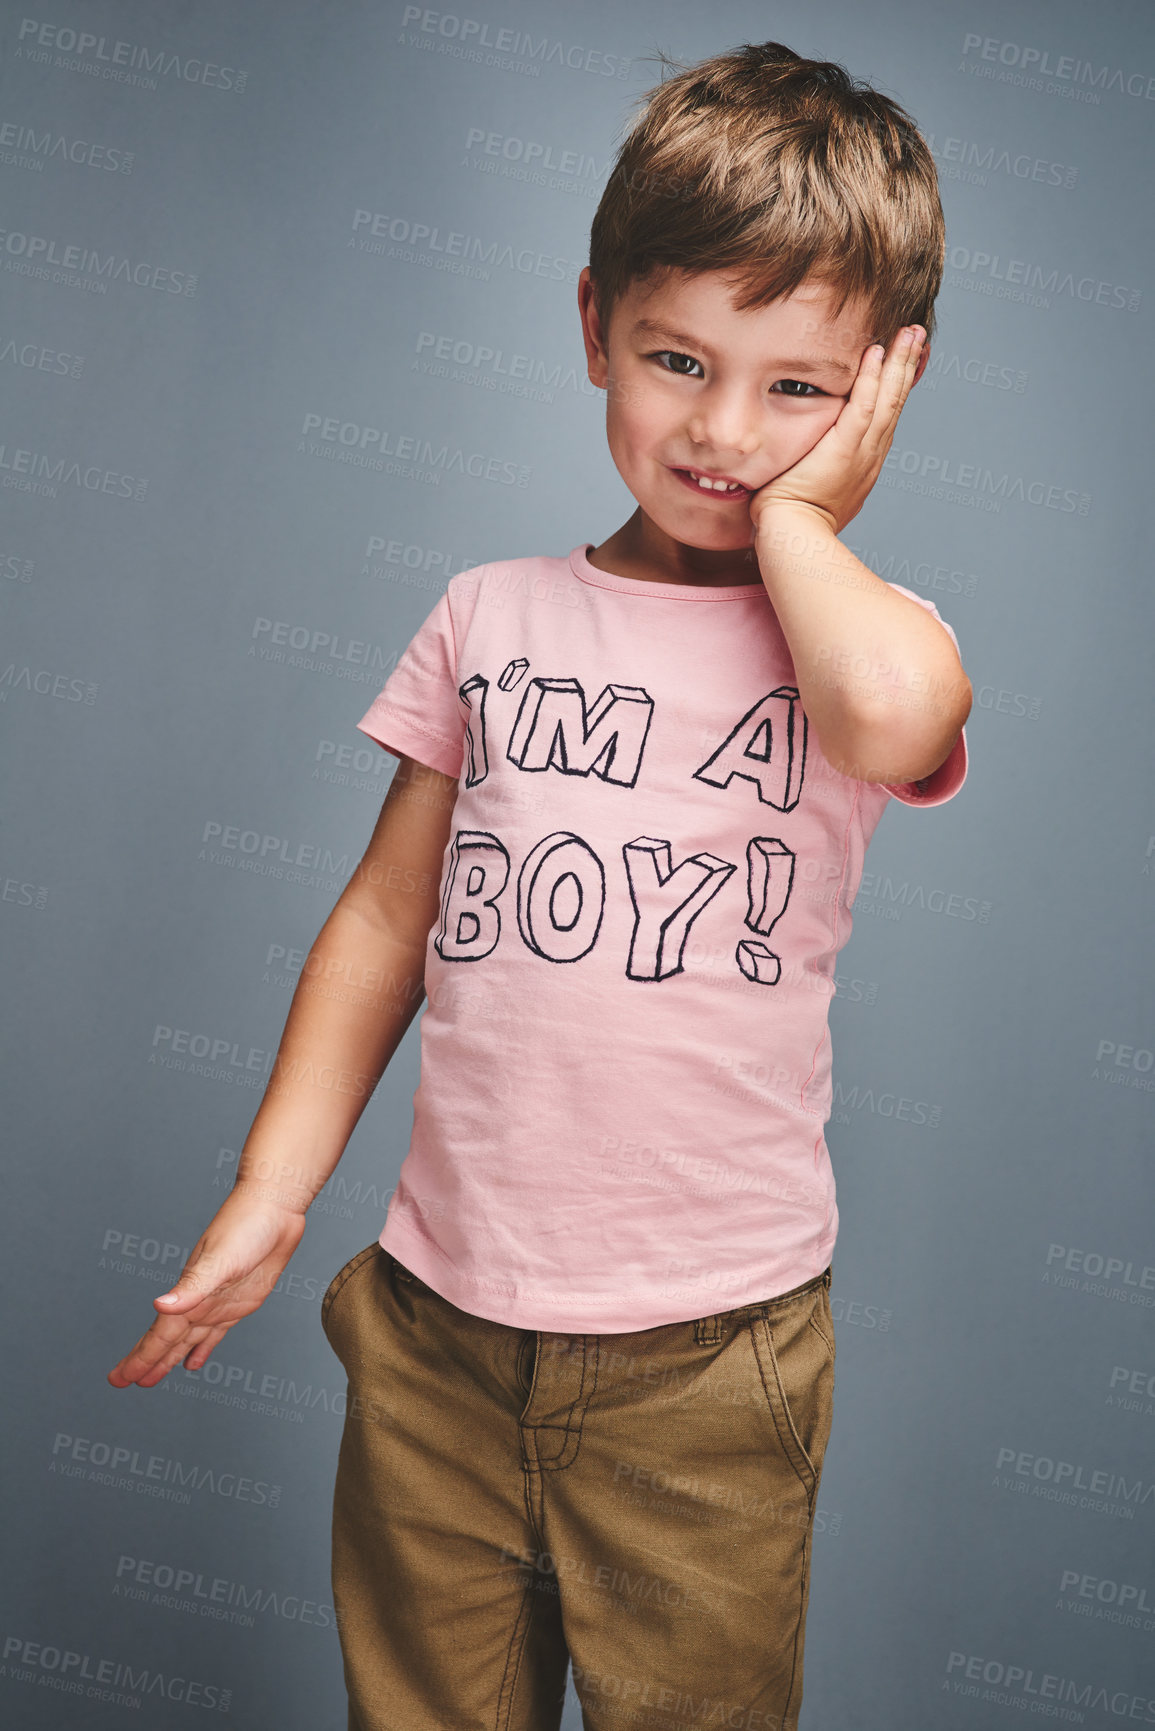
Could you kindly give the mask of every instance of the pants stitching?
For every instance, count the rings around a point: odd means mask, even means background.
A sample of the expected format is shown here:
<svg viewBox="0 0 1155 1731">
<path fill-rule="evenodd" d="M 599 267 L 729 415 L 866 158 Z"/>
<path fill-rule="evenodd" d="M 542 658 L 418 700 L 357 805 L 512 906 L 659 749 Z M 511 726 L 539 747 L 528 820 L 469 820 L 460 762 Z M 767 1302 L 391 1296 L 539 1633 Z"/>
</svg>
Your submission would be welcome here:
<svg viewBox="0 0 1155 1731">
<path fill-rule="evenodd" d="M 782 1719 L 782 1731 L 786 1731 L 791 1718 L 793 1697 L 798 1671 L 798 1650 L 803 1628 L 803 1615 L 806 1598 L 810 1561 L 812 1526 L 807 1529 L 804 1542 L 799 1584 L 798 1615 L 792 1649 L 791 1672 Z"/>
<path fill-rule="evenodd" d="M 815 1332 L 822 1341 L 833 1363 L 835 1349 L 832 1341 L 815 1320 L 812 1315 L 808 1320 L 809 1327 Z"/>
<path fill-rule="evenodd" d="M 795 1428 L 782 1382 L 770 1322 L 763 1317 L 765 1333 L 763 1338 L 768 1348 L 771 1368 L 778 1397 L 777 1403 L 772 1396 L 759 1346 L 759 1336 L 755 1321 L 751 1320 L 749 1326 L 759 1373 L 766 1395 L 768 1405 L 784 1451 L 807 1494 L 808 1503 L 812 1501 L 816 1484 L 815 1468 L 807 1455 Z M 806 1471 L 800 1469 L 794 1448 L 805 1465 Z M 785 1432 L 779 1419 L 779 1406 L 787 1428 Z"/>
<path fill-rule="evenodd" d="M 821 1274 L 784 1294 L 749 1305 L 699 1318 L 694 1321 L 695 1344 L 716 1344 L 724 1338 L 722 1324 L 728 1319 L 738 1324 L 759 1317 L 766 1317 L 811 1295 L 820 1288 L 830 1289 L 832 1269 L 828 1266 Z"/>
<path fill-rule="evenodd" d="M 522 1421 L 521 1427 L 524 1434 L 533 1438 L 533 1460 L 529 1469 L 539 1476 L 545 1472 L 566 1470 L 576 1460 L 580 1448 L 585 1414 L 596 1389 L 600 1356 L 600 1337 L 584 1335 L 581 1375 L 578 1389 L 568 1411 L 564 1425 L 536 1425 Z M 566 1440 L 554 1458 L 543 1460 L 537 1444 L 538 1431 L 561 1433 Z M 592 1340 L 592 1354 L 589 1344 Z M 575 1412 L 578 1416 L 574 1423 Z"/>
<path fill-rule="evenodd" d="M 521 1605 L 514 1623 L 503 1676 L 498 1695 L 497 1711 L 495 1718 L 495 1731 L 508 1731 L 517 1683 L 522 1667 L 528 1634 L 533 1620 L 532 1583 L 532 1578 L 526 1584 Z"/>
<path fill-rule="evenodd" d="M 335 1300 L 351 1278 L 381 1246 L 375 1241 L 359 1252 L 337 1272 L 323 1297 L 321 1316 L 322 1326 L 326 1323 Z"/>
</svg>

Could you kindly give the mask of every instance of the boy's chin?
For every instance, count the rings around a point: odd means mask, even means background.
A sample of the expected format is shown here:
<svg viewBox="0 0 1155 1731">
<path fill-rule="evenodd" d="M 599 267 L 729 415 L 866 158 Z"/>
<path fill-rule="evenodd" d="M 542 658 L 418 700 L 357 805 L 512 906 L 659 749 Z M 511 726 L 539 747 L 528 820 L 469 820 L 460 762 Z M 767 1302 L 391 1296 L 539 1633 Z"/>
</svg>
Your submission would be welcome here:
<svg viewBox="0 0 1155 1731">
<path fill-rule="evenodd" d="M 660 519 L 651 519 L 660 530 L 672 540 L 700 551 L 727 552 L 738 552 L 754 547 L 755 531 L 752 521 L 729 523 L 720 521 L 715 525 L 703 525 L 691 522 L 682 517 L 664 517 Z"/>
</svg>

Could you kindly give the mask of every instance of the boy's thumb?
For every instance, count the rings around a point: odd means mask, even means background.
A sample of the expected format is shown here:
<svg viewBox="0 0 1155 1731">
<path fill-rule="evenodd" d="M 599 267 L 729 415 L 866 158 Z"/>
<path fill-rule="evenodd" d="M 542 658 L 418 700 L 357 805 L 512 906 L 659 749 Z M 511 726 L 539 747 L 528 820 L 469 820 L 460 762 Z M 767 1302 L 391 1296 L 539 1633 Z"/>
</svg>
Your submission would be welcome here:
<svg viewBox="0 0 1155 1731">
<path fill-rule="evenodd" d="M 197 1303 L 214 1289 L 214 1271 L 219 1269 L 219 1262 L 210 1254 L 202 1253 L 191 1263 L 183 1268 L 175 1285 L 167 1292 L 157 1296 L 154 1302 L 162 1304 L 169 1310 L 191 1303 Z"/>
</svg>

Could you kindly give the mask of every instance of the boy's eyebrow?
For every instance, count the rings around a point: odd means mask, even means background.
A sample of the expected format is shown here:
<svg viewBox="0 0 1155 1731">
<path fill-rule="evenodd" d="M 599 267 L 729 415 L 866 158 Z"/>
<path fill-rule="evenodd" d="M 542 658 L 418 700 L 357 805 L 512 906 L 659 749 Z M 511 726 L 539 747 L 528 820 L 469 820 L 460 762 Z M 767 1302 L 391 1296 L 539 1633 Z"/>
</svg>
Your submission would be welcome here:
<svg viewBox="0 0 1155 1731">
<path fill-rule="evenodd" d="M 642 317 L 635 322 L 634 330 L 636 334 L 663 339 L 686 345 L 687 350 L 710 354 L 710 346 L 699 339 L 674 330 L 653 319 Z M 834 357 L 816 356 L 812 357 L 790 357 L 780 360 L 777 364 L 783 367 L 809 368 L 840 373 L 852 378 L 856 375 L 858 368 Z"/>
</svg>

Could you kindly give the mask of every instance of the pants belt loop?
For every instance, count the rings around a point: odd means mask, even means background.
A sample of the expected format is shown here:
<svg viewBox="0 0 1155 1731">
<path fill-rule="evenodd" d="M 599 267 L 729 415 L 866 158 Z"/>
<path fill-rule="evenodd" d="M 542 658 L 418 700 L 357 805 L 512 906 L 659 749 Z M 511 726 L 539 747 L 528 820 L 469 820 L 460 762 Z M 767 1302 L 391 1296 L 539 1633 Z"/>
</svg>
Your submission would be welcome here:
<svg viewBox="0 0 1155 1731">
<path fill-rule="evenodd" d="M 709 1315 L 695 1320 L 695 1343 L 701 1345 L 718 1343 L 722 1339 L 721 1320 L 720 1314 Z"/>
</svg>

